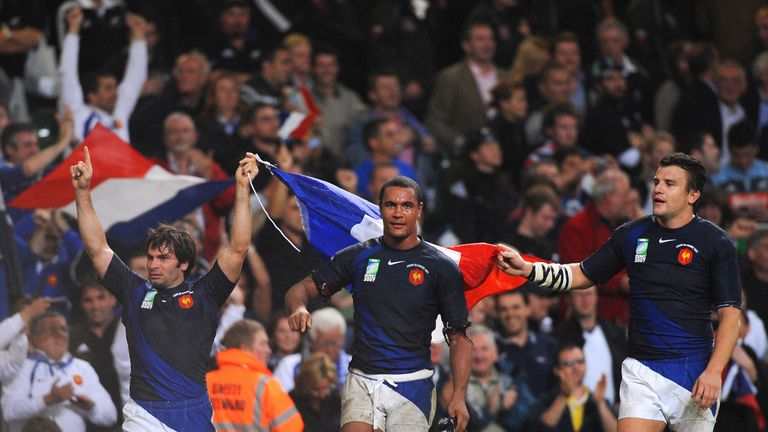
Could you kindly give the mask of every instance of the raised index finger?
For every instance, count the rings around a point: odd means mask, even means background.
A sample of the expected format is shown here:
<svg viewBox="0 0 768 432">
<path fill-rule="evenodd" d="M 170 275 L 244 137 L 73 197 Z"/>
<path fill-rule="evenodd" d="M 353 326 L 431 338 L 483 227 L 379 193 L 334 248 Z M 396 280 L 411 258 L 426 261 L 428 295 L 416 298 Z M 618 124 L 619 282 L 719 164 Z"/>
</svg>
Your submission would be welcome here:
<svg viewBox="0 0 768 432">
<path fill-rule="evenodd" d="M 84 146 L 85 163 L 89 168 L 91 165 L 91 160 L 90 158 L 88 146 Z"/>
</svg>

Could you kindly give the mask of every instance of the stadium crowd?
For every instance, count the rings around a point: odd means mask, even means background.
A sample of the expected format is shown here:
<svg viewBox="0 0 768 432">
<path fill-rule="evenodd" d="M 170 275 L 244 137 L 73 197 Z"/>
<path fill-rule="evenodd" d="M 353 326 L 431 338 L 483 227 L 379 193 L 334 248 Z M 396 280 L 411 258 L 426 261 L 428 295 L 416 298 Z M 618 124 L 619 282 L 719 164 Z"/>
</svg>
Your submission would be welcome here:
<svg viewBox="0 0 768 432">
<path fill-rule="evenodd" d="M 697 157 L 707 169 L 708 179 L 697 213 L 727 231 L 739 251 L 744 302 L 742 334 L 725 377 L 717 430 L 768 431 L 768 126 L 768 5 L 759 0 L 698 2 L 681 0 L 471 0 L 280 1 L 258 0 L 7 0 L 0 3 L 0 196 L 4 200 L 0 240 L 0 365 L 2 421 L 7 430 L 120 431 L 122 407 L 129 398 L 130 357 L 116 299 L 100 284 L 84 253 L 74 217 L 60 209 L 23 210 L 6 205 L 52 170 L 99 123 L 167 171 L 215 180 L 231 178 L 243 153 L 251 152 L 287 171 L 317 177 L 374 202 L 382 183 L 399 174 L 415 179 L 426 191 L 425 215 L 420 226 L 424 240 L 446 246 L 477 242 L 502 243 L 546 260 L 567 263 L 583 261 L 623 223 L 651 213 L 653 176 L 662 157 L 677 151 Z M 239 419 L 276 430 L 338 431 L 341 389 L 348 374 L 353 298 L 345 290 L 310 307 L 314 324 L 306 338 L 289 329 L 284 301 L 286 291 L 326 259 L 305 238 L 298 199 L 265 169 L 252 182 L 275 226 L 254 199 L 252 245 L 238 284 L 222 310 L 208 376 L 216 423 L 222 409 L 259 412 Z M 560 295 L 532 284 L 483 300 L 470 311 L 474 352 L 467 400 L 471 431 L 615 431 L 622 361 L 626 356 L 629 285 L 624 272 L 601 286 Z M 228 241 L 227 229 L 235 195 L 232 187 L 173 225 L 187 230 L 196 241 L 199 257 L 192 277 L 205 272 Z M 434 343 L 432 353 L 440 419 L 452 386 L 443 344 Z M 136 274 L 147 276 L 146 252 L 141 245 L 112 245 Z M 233 394 L 233 366 L 248 363 L 248 384 L 268 390 Z M 288 117 L 299 115 L 301 127 L 280 129 Z"/>
</svg>

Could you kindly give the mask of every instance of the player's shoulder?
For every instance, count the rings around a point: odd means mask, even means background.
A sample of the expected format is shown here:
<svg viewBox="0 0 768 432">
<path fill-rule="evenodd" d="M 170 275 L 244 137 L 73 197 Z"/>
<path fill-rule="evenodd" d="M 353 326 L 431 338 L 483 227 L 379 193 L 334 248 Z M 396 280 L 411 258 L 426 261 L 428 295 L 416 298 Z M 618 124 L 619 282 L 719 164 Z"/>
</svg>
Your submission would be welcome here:
<svg viewBox="0 0 768 432">
<path fill-rule="evenodd" d="M 717 247 L 720 247 L 726 245 L 730 247 L 734 247 L 733 241 L 729 235 L 724 229 L 710 221 L 697 215 L 692 221 L 692 230 L 695 236 L 706 240 Z"/>
<path fill-rule="evenodd" d="M 364 251 L 375 250 L 373 249 L 381 248 L 381 243 L 379 238 L 373 238 L 368 240 L 362 241 L 348 246 L 342 249 L 335 254 L 333 258 L 336 259 L 351 256 L 355 256 Z"/>
<path fill-rule="evenodd" d="M 422 240 L 424 255 L 438 262 L 439 264 L 458 269 L 456 262 L 457 263 L 460 253 Z M 456 255 L 455 260 L 450 256 L 454 254 Z"/>
<path fill-rule="evenodd" d="M 381 237 L 372 238 L 364 241 L 359 242 L 348 247 L 342 250 L 353 250 L 358 251 L 376 249 L 380 249 L 382 246 L 382 241 Z"/>
<path fill-rule="evenodd" d="M 614 230 L 614 235 L 620 235 L 632 232 L 640 231 L 644 231 L 652 227 L 654 223 L 653 216 L 650 215 L 629 221 L 621 225 Z"/>
</svg>

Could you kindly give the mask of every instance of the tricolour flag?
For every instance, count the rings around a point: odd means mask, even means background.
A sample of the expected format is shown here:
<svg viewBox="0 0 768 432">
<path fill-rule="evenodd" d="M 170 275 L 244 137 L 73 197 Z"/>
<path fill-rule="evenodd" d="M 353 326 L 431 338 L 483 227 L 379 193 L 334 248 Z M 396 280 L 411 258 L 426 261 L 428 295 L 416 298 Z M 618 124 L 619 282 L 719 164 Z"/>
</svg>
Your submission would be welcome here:
<svg viewBox="0 0 768 432">
<path fill-rule="evenodd" d="M 271 171 L 295 194 L 301 210 L 302 220 L 307 238 L 313 246 L 326 256 L 331 256 L 343 248 L 359 242 L 383 235 L 383 225 L 378 206 L 373 204 L 330 183 L 307 176 L 288 173 L 275 167 L 270 167 Z M 473 243 L 446 248 L 440 246 L 436 246 L 458 265 L 463 277 L 467 305 L 470 309 L 483 298 L 516 288 L 526 282 L 525 278 L 508 275 L 495 266 L 495 256 L 500 247 L 486 243 Z M 527 261 L 542 261 L 537 258 L 523 255 Z"/>
<path fill-rule="evenodd" d="M 9 206 L 25 209 L 46 208 L 60 208 L 66 213 L 76 217 L 74 190 L 71 183 L 70 166 L 84 159 L 84 146 L 88 146 L 93 167 L 93 176 L 91 182 L 91 191 L 94 208 L 110 240 L 125 247 L 143 242 L 147 228 L 154 228 L 160 223 L 170 223 L 182 218 L 216 196 L 233 183 L 233 179 L 218 181 L 210 181 L 197 177 L 172 174 L 147 159 L 105 127 L 97 125 L 86 138 L 64 161 L 45 177 L 10 202 Z"/>
<path fill-rule="evenodd" d="M 746 372 L 743 368 L 731 360 L 723 373 L 723 383 L 720 398 L 724 401 L 731 400 L 750 409 L 755 417 L 759 430 L 764 430 L 766 425 L 766 421 L 756 397 L 758 391 L 757 387 L 753 384 Z"/>
</svg>

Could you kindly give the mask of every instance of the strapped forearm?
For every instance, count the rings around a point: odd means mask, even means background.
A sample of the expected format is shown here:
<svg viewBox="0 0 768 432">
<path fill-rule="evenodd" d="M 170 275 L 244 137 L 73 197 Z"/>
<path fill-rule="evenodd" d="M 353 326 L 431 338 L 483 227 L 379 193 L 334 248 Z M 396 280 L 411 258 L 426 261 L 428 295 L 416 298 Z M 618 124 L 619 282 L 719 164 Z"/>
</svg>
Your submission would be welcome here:
<svg viewBox="0 0 768 432">
<path fill-rule="evenodd" d="M 573 273 L 570 265 L 554 263 L 534 262 L 532 266 L 531 274 L 528 276 L 528 280 L 543 287 L 562 292 L 571 290 L 573 287 Z"/>
</svg>

